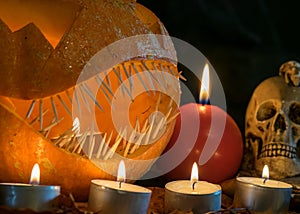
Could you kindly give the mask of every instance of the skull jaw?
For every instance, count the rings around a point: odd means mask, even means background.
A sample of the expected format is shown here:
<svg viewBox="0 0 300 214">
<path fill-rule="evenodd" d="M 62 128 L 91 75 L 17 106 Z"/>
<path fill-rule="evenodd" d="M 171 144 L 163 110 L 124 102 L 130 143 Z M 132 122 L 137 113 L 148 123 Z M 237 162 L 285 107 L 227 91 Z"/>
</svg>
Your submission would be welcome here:
<svg viewBox="0 0 300 214">
<path fill-rule="evenodd" d="M 266 158 L 261 158 L 255 161 L 255 169 L 258 175 L 261 175 L 264 165 L 268 165 L 268 166 L 270 170 L 270 177 L 276 179 L 282 179 L 287 177 L 291 177 L 295 176 L 300 175 L 300 160 L 296 158 L 292 159 L 284 157 L 268 157 Z"/>
<path fill-rule="evenodd" d="M 292 145 L 282 141 L 278 142 L 273 142 L 263 143 L 263 140 L 259 137 L 252 134 L 248 134 L 246 140 L 251 143 L 252 152 L 254 163 L 254 168 L 257 175 L 261 177 L 264 165 L 268 165 L 270 169 L 270 177 L 276 179 L 280 179 L 300 175 L 300 160 L 299 156 L 295 154 L 296 150 Z"/>
</svg>

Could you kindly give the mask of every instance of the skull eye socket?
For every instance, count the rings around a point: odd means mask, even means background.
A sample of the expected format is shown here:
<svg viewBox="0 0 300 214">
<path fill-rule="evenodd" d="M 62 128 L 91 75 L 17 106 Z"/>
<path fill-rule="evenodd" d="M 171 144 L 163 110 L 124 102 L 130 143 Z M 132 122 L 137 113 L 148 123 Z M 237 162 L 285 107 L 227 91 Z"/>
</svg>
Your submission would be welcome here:
<svg viewBox="0 0 300 214">
<path fill-rule="evenodd" d="M 263 104 L 259 107 L 256 117 L 258 121 L 262 121 L 267 120 L 275 116 L 276 112 L 276 109 L 273 103 L 271 102 L 267 102 Z"/>
<path fill-rule="evenodd" d="M 299 125 L 300 125 L 300 104 L 298 103 L 294 103 L 290 105 L 289 112 L 288 116 L 291 121 Z"/>
</svg>

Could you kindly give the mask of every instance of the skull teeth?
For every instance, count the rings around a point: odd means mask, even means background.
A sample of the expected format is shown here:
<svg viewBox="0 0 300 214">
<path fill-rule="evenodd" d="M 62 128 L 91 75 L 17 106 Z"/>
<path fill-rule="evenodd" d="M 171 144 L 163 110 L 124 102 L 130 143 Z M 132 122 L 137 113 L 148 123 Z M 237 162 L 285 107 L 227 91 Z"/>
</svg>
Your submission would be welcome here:
<svg viewBox="0 0 300 214">
<path fill-rule="evenodd" d="M 283 157 L 291 159 L 293 159 L 297 157 L 296 150 L 296 148 L 292 146 L 283 144 L 269 144 L 263 146 L 261 151 L 259 155 L 258 154 L 258 159 L 268 157 Z"/>
</svg>

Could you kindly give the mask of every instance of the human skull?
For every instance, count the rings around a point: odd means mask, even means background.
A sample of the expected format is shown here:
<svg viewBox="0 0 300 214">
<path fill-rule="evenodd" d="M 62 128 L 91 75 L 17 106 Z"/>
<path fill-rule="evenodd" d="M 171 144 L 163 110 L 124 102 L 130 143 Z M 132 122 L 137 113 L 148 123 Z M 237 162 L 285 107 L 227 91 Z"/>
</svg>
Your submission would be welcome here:
<svg viewBox="0 0 300 214">
<path fill-rule="evenodd" d="M 270 176 L 277 179 L 295 176 L 300 174 L 300 85 L 291 84 L 290 80 L 298 78 L 299 74 L 299 65 L 294 62 L 287 62 L 280 67 L 280 76 L 271 77 L 265 80 L 257 86 L 250 100 L 246 113 L 246 125 L 245 130 L 246 150 L 252 151 L 254 163 L 254 167 L 257 173 L 260 175 L 265 164 L 269 166 L 270 170 Z M 297 69 L 285 69 L 290 65 L 297 65 Z"/>
</svg>

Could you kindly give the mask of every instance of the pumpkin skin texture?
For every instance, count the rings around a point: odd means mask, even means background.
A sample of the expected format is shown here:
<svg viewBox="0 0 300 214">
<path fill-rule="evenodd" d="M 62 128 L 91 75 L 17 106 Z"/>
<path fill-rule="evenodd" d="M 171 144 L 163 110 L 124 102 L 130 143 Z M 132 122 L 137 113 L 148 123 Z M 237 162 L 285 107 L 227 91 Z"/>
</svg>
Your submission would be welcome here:
<svg viewBox="0 0 300 214">
<path fill-rule="evenodd" d="M 141 5 L 131 1 L 117 1 L 107 0 L 93 1 L 85 0 L 64 1 L 54 0 L 44 1 L 50 4 L 57 4 L 61 7 L 69 7 L 73 23 L 66 28 L 65 32 L 60 32 L 63 36 L 55 42 L 49 40 L 49 33 L 45 36 L 45 29 L 35 22 L 29 23 L 21 28 L 13 30 L 0 15 L 0 38 L 6 38 L 0 41 L 0 75 L 3 82 L 0 86 L 0 148 L 0 172 L 0 182 L 19 182 L 28 183 L 31 171 L 35 162 L 39 163 L 41 170 L 41 184 L 61 185 L 62 193 L 72 193 L 77 201 L 86 201 L 91 179 L 106 179 L 115 180 L 117 169 L 120 159 L 124 159 L 131 183 L 146 173 L 156 159 L 163 151 L 173 132 L 180 94 L 176 62 L 157 55 L 148 56 L 147 52 L 134 58 L 127 58 L 118 64 L 108 66 L 102 76 L 94 70 L 78 82 L 79 77 L 85 66 L 93 56 L 108 45 L 127 37 L 143 34 L 154 33 L 169 36 L 163 25 L 153 13 Z M 143 92 L 137 95 L 131 100 L 126 113 L 131 127 L 145 135 L 138 146 L 128 142 L 131 134 L 128 130 L 126 138 L 117 143 L 126 128 L 120 131 L 114 124 L 112 101 L 122 107 L 122 103 L 116 101 L 132 93 L 125 90 L 124 94 L 118 91 L 123 83 L 130 88 L 126 82 L 135 75 L 132 86 L 142 88 Z M 80 130 L 73 130 L 76 112 L 75 101 L 79 96 L 82 103 L 86 104 L 85 99 L 90 99 L 94 102 L 95 124 L 99 129 L 97 134 L 85 128 L 91 126 L 91 121 L 85 118 L 84 113 L 88 114 L 88 108 L 82 104 L 79 108 L 84 116 L 80 119 Z M 100 149 L 100 142 L 93 142 L 94 134 L 110 140 L 105 144 L 109 149 L 105 151 Z M 94 98 L 90 96 L 89 89 L 99 78 L 103 78 L 103 82 L 98 83 Z M 159 126 L 159 119 L 153 119 L 153 114 L 158 111 L 165 116 L 166 122 Z M 160 46 L 176 55 L 173 47 L 168 43 Z M 30 4 L 35 5 L 36 0 L 28 0 Z M 151 89 L 150 84 L 154 84 L 157 91 Z M 14 4 L 19 0 L 12 0 Z M 161 127 L 158 131 L 154 127 Z M 101 153 L 97 158 L 97 152 Z"/>
</svg>

